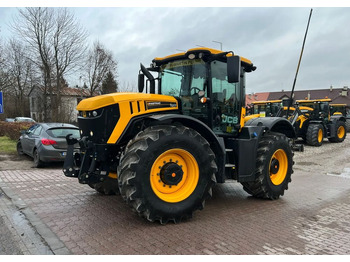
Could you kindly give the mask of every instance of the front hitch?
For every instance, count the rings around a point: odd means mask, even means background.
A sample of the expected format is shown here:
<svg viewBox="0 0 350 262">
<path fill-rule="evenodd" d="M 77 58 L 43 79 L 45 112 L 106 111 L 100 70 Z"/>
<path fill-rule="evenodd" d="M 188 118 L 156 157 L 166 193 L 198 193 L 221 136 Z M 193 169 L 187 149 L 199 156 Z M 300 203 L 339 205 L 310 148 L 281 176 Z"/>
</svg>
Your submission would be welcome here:
<svg viewBox="0 0 350 262">
<path fill-rule="evenodd" d="M 74 165 L 74 144 L 78 143 L 79 142 L 78 139 L 74 138 L 71 138 L 72 134 L 68 134 L 66 137 L 66 140 L 68 145 L 67 152 L 64 163 L 63 167 L 63 171 L 66 177 L 78 177 L 79 173 L 79 168 L 76 168 Z"/>
</svg>

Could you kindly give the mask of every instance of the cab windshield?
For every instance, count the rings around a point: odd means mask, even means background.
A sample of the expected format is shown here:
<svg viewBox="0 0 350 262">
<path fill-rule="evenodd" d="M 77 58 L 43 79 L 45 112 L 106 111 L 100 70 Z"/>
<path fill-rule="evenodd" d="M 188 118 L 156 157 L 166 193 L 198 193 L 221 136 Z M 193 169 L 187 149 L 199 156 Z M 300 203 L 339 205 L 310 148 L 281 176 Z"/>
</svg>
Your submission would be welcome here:
<svg viewBox="0 0 350 262">
<path fill-rule="evenodd" d="M 189 96 L 194 94 L 201 90 L 206 91 L 205 85 L 206 75 L 206 70 L 205 63 L 200 59 L 196 59 L 192 60 L 180 60 L 172 62 L 162 65 L 160 73 L 162 94 L 165 95 L 180 97 L 185 96 Z"/>
<path fill-rule="evenodd" d="M 225 62 L 214 60 L 210 64 L 206 63 L 201 59 L 194 59 L 192 60 L 179 60 L 167 63 L 161 66 L 159 75 L 161 86 L 161 94 L 180 98 L 182 107 L 182 113 L 196 118 L 212 127 L 215 133 L 235 133 L 240 120 L 240 107 L 241 101 L 240 84 L 244 85 L 244 71 L 241 72 L 242 76 L 240 83 L 229 83 L 227 77 L 227 66 Z M 203 103 L 199 100 L 203 97 L 208 97 L 208 89 L 211 85 L 211 95 L 209 103 Z M 211 113 L 209 113 L 208 105 L 211 104 Z"/>
</svg>

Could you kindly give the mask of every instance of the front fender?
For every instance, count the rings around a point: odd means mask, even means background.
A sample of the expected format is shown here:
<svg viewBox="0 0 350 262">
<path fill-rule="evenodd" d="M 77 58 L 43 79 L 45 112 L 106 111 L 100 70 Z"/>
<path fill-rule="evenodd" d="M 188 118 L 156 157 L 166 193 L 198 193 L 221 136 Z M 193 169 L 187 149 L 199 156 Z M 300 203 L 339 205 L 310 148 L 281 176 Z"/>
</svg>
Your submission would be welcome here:
<svg viewBox="0 0 350 262">
<path fill-rule="evenodd" d="M 216 178 L 218 183 L 223 183 L 225 179 L 224 177 L 225 173 L 225 147 L 223 139 L 215 135 L 215 133 L 205 124 L 199 120 L 190 116 L 183 115 L 177 114 L 156 114 L 147 116 L 147 119 L 154 120 L 153 124 L 160 124 L 164 123 L 167 124 L 171 124 L 180 123 L 185 126 L 191 128 L 195 130 L 203 136 L 209 143 L 216 157 L 216 161 L 218 168 L 218 173 L 216 174 Z"/>
</svg>

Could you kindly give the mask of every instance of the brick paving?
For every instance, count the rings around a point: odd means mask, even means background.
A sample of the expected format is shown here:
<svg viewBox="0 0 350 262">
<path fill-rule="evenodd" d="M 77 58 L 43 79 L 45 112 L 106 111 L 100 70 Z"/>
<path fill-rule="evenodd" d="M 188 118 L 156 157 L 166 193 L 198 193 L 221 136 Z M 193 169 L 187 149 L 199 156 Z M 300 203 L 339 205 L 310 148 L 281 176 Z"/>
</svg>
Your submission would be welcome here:
<svg viewBox="0 0 350 262">
<path fill-rule="evenodd" d="M 103 196 L 88 186 L 79 184 L 75 179 L 65 177 L 60 169 L 44 168 L 40 169 L 0 171 L 0 186 L 5 192 L 9 191 L 24 203 L 51 232 L 50 236 L 55 237 L 71 254 L 164 254 L 210 254 L 223 254 L 230 255 L 249 254 L 253 255 L 280 254 L 292 255 L 299 254 L 337 254 L 341 255 L 350 254 L 350 176 L 327 175 L 323 172 L 312 172 L 296 164 L 291 184 L 283 197 L 275 201 L 255 199 L 246 194 L 239 183 L 231 182 L 217 185 L 213 191 L 213 198 L 207 201 L 204 210 L 195 212 L 193 219 L 177 224 L 160 225 L 159 223 L 151 223 L 139 217 L 125 204 L 120 196 Z M 341 167 L 346 171 L 350 166 L 344 162 Z M 57 247 L 52 253 L 59 253 L 61 249 Z M 303 153 L 296 152 L 296 156 L 300 158 Z"/>
<path fill-rule="evenodd" d="M 163 226 L 156 223 L 150 223 L 136 215 L 125 205 L 120 196 L 102 196 L 87 186 L 78 184 L 75 180 L 64 177 L 60 170 L 38 170 L 0 171 L 1 187 L 10 187 L 57 236 L 73 254 L 350 254 L 350 221 L 350 179 L 320 175 L 319 177 L 295 174 L 290 188 L 282 199 L 275 201 L 265 201 L 250 197 L 244 192 L 239 184 L 234 182 L 216 186 L 212 199 L 208 201 L 204 210 L 196 213 L 193 219 L 183 223 Z M 328 189 L 324 190 L 326 184 Z"/>
<path fill-rule="evenodd" d="M 0 255 L 28 255 L 53 254 L 50 248 L 42 238 L 36 231 L 30 223 L 22 212 L 16 208 L 7 196 L 0 190 Z"/>
</svg>

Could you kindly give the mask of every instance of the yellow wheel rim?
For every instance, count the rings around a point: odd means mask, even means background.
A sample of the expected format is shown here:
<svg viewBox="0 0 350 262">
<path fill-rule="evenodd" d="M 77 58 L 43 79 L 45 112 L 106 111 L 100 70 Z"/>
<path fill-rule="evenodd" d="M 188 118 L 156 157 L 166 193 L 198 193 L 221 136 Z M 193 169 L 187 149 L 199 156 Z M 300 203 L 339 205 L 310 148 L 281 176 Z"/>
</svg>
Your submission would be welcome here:
<svg viewBox="0 0 350 262">
<path fill-rule="evenodd" d="M 153 192 L 162 200 L 166 202 L 174 203 L 182 201 L 189 197 L 193 192 L 197 186 L 199 178 L 199 168 L 196 160 L 188 151 L 181 149 L 172 149 L 163 153 L 157 158 L 152 166 L 150 176 L 150 181 Z"/>
<path fill-rule="evenodd" d="M 276 150 L 272 157 L 270 161 L 270 171 L 269 169 L 270 174 L 270 178 L 271 182 L 275 185 L 280 185 L 284 180 L 287 174 L 288 168 L 288 160 L 287 155 L 285 151 L 281 149 L 277 149 L 279 150 Z"/>
<path fill-rule="evenodd" d="M 338 130 L 337 131 L 337 135 L 339 139 L 342 139 L 345 135 L 345 128 L 343 126 L 339 126 Z"/>
<path fill-rule="evenodd" d="M 323 140 L 323 130 L 320 128 L 318 132 L 318 141 L 320 144 Z"/>
</svg>

